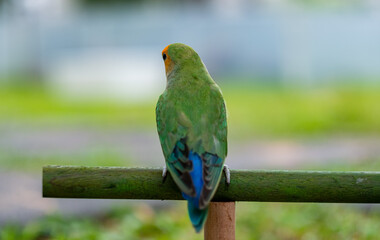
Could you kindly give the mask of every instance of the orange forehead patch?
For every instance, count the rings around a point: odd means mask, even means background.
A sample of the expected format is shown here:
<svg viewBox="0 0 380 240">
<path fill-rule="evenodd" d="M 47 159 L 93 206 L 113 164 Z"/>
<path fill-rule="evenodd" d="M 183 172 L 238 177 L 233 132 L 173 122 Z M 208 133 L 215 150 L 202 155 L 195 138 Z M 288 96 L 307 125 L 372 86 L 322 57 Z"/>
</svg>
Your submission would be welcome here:
<svg viewBox="0 0 380 240">
<path fill-rule="evenodd" d="M 163 49 L 162 54 L 167 52 L 170 45 L 167 46 Z"/>
<path fill-rule="evenodd" d="M 166 75 L 169 75 L 171 71 L 172 71 L 174 67 L 174 63 L 171 60 L 170 56 L 168 54 L 168 49 L 170 45 L 169 45 L 165 47 L 162 52 L 162 56 L 164 54 L 166 54 L 166 60 L 164 60 L 165 65 Z"/>
</svg>

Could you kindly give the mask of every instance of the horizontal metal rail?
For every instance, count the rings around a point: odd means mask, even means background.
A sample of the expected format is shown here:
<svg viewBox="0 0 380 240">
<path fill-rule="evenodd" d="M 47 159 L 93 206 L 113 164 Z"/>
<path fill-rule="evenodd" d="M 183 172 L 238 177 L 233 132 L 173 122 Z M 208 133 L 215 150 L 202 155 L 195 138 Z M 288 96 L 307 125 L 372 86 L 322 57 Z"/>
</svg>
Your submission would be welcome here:
<svg viewBox="0 0 380 240">
<path fill-rule="evenodd" d="M 380 172 L 295 171 L 251 170 L 231 170 L 231 184 L 227 186 L 223 175 L 218 189 L 213 201 L 252 201 L 275 202 L 325 202 L 348 203 L 380 203 Z M 104 167 L 49 166 L 45 166 L 43 170 L 43 196 L 59 198 L 91 198 L 114 199 L 142 199 L 175 200 L 183 199 L 169 173 L 164 183 L 161 175 L 163 169 L 141 168 Z"/>
</svg>

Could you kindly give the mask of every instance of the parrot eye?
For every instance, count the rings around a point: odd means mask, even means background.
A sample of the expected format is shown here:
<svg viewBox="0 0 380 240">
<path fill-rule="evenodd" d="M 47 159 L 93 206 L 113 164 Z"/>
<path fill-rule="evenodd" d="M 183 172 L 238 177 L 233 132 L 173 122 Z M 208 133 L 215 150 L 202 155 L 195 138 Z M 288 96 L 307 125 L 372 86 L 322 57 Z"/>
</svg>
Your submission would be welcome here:
<svg viewBox="0 0 380 240">
<path fill-rule="evenodd" d="M 165 61 L 167 56 L 166 55 L 164 52 L 163 57 L 164 62 Z"/>
</svg>

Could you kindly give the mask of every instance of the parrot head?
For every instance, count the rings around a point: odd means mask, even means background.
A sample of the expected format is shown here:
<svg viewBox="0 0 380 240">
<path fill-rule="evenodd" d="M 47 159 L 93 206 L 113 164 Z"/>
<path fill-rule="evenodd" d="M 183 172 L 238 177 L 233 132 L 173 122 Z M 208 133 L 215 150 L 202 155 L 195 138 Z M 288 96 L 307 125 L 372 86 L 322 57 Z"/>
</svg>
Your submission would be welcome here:
<svg viewBox="0 0 380 240">
<path fill-rule="evenodd" d="M 175 72 L 180 69 L 191 67 L 205 67 L 201 60 L 198 54 L 190 47 L 184 44 L 180 43 L 175 43 L 167 46 L 162 52 L 162 56 L 165 64 L 166 76 L 168 77 L 171 73 Z"/>
</svg>

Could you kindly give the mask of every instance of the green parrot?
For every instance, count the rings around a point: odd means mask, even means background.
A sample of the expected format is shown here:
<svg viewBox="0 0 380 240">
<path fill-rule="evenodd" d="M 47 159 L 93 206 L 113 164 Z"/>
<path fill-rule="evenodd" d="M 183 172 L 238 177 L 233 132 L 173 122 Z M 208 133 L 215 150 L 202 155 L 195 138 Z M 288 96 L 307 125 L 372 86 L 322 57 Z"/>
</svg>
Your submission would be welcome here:
<svg viewBox="0 0 380 240">
<path fill-rule="evenodd" d="M 227 135 L 226 106 L 220 89 L 211 77 L 199 56 L 192 48 L 184 44 L 175 43 L 168 46 L 161 52 L 165 65 L 167 81 L 166 88 L 156 104 L 156 116 L 157 128 L 161 145 L 166 162 L 163 172 L 164 179 L 168 170 L 174 181 L 181 191 L 183 196 L 188 202 L 188 211 L 192 224 L 197 232 L 201 231 L 207 217 L 208 206 L 216 191 L 224 169 L 228 185 L 230 181 L 229 169 L 224 163 L 227 153 Z"/>
</svg>

